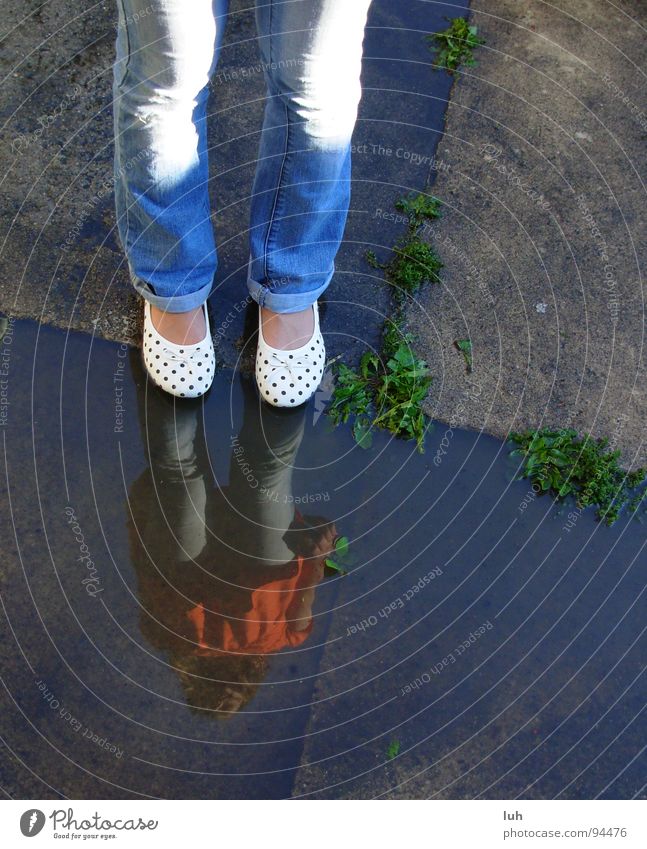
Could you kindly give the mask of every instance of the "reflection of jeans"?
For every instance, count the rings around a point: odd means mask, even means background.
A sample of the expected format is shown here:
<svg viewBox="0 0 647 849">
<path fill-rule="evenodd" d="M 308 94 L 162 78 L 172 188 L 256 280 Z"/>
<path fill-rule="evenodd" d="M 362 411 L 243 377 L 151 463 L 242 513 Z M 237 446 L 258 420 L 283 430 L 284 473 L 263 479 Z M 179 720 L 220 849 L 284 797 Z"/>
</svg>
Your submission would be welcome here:
<svg viewBox="0 0 647 849">
<path fill-rule="evenodd" d="M 267 88 L 267 100 L 251 203 L 250 250 L 247 283 L 252 298 L 275 312 L 296 312 L 312 304 L 330 283 L 347 216 L 350 197 L 350 142 L 361 94 L 360 77 L 364 28 L 370 0 L 256 0 L 255 14 L 260 57 Z M 184 312 L 202 304 L 209 295 L 218 262 L 209 206 L 206 125 L 207 84 L 217 64 L 228 10 L 228 0 L 118 0 L 119 22 L 114 70 L 115 192 L 118 228 L 135 288 L 150 302 L 171 312 Z"/>
</svg>

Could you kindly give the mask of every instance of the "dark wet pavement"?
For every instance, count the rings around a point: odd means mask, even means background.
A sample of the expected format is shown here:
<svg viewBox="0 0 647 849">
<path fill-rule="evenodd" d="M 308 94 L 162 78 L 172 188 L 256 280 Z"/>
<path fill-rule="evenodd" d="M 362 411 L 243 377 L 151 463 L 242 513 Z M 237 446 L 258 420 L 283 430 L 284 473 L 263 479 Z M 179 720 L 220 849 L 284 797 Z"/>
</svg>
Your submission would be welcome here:
<svg viewBox="0 0 647 849">
<path fill-rule="evenodd" d="M 325 389 L 305 409 L 282 411 L 260 404 L 251 377 L 222 371 L 205 402 L 176 402 L 146 384 L 136 349 L 18 321 L 9 326 L 9 407 L 2 432 L 9 508 L 3 515 L 2 785 L 12 797 L 131 798 L 435 797 L 440 798 L 644 798 L 645 525 L 624 518 L 611 528 L 533 494 L 526 482 L 515 481 L 507 447 L 491 437 L 435 425 L 424 453 L 379 431 L 369 452 L 356 447 L 348 427 L 330 428 Z M 350 539 L 346 576 L 324 567 L 323 556 L 338 535 Z"/>
</svg>

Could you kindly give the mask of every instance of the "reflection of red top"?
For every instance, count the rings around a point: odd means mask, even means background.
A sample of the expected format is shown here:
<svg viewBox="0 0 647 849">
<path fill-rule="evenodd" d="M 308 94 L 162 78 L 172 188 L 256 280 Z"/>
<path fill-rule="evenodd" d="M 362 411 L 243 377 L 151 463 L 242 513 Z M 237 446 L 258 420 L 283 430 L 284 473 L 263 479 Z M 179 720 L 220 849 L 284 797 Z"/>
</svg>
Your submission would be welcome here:
<svg viewBox="0 0 647 849">
<path fill-rule="evenodd" d="M 200 603 L 186 612 L 190 633 L 186 635 L 197 644 L 192 654 L 211 655 L 234 653 L 261 654 L 276 652 L 288 646 L 297 646 L 305 641 L 313 630 L 313 618 L 303 630 L 293 630 L 294 611 L 305 588 L 313 585 L 312 568 L 301 556 L 296 556 L 297 568 L 292 576 L 265 583 L 251 592 L 251 609 L 237 614 L 235 618 L 223 611 L 216 597 L 207 605 Z"/>
</svg>

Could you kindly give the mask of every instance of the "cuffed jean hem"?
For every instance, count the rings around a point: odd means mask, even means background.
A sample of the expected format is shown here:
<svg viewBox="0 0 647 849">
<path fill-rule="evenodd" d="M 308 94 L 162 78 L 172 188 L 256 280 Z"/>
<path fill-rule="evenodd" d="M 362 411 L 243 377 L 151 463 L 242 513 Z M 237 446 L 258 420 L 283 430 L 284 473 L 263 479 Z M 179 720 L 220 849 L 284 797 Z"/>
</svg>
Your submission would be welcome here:
<svg viewBox="0 0 647 849">
<path fill-rule="evenodd" d="M 318 288 L 298 293 L 284 293 L 273 291 L 271 287 L 260 283 L 252 277 L 250 272 L 251 264 L 251 256 L 248 265 L 247 287 L 250 295 L 259 305 L 277 313 L 292 313 L 304 310 L 315 302 L 325 291 L 328 287 L 334 274 L 334 267 L 326 279 Z"/>
<path fill-rule="evenodd" d="M 159 296 L 154 294 L 149 284 L 143 281 L 131 274 L 131 280 L 134 287 L 139 294 L 146 300 L 159 309 L 171 313 L 179 313 L 186 312 L 199 307 L 207 300 L 211 292 L 213 286 L 213 282 L 209 283 L 195 292 L 167 297 Z"/>
</svg>

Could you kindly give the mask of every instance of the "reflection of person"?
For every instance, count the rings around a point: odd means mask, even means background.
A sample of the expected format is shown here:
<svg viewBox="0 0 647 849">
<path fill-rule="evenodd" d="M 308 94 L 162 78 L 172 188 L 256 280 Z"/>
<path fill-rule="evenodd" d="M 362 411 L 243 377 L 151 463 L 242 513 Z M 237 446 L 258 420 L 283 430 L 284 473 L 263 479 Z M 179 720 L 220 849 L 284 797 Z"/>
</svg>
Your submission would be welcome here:
<svg viewBox="0 0 647 849">
<path fill-rule="evenodd" d="M 351 184 L 351 139 L 361 95 L 360 75 L 365 23 L 371 0 L 255 0 L 255 22 L 267 96 L 252 196 L 246 281 L 250 298 L 258 303 L 259 336 L 255 377 L 263 399 L 275 406 L 299 406 L 314 394 L 323 374 L 325 348 L 319 325 L 318 300 L 330 283 L 348 212 Z M 227 0 L 117 0 L 119 14 L 113 84 L 115 152 L 115 194 L 118 230 L 135 288 L 144 298 L 144 363 L 154 383 L 175 396 L 196 397 L 205 393 L 213 380 L 214 354 L 206 307 L 218 261 L 210 213 L 206 108 L 210 80 L 217 66 L 228 14 Z"/>
<path fill-rule="evenodd" d="M 304 410 L 280 411 L 260 404 L 248 379 L 240 378 L 245 388 L 244 423 L 234 444 L 244 452 L 245 464 L 231 451 L 229 485 L 218 489 L 212 481 L 199 401 L 177 402 L 164 393 L 148 393 L 140 397 L 140 417 L 151 464 L 131 487 L 129 533 L 141 600 L 143 633 L 156 647 L 168 651 L 171 664 L 178 671 L 189 705 L 226 718 L 249 702 L 268 670 L 267 655 L 302 644 L 313 631 L 313 605 L 316 586 L 324 577 L 324 560 L 334 548 L 336 526 L 323 517 L 303 515 L 291 505 L 292 465 L 303 434 Z M 146 420 L 154 425 L 146 431 Z"/>
</svg>

